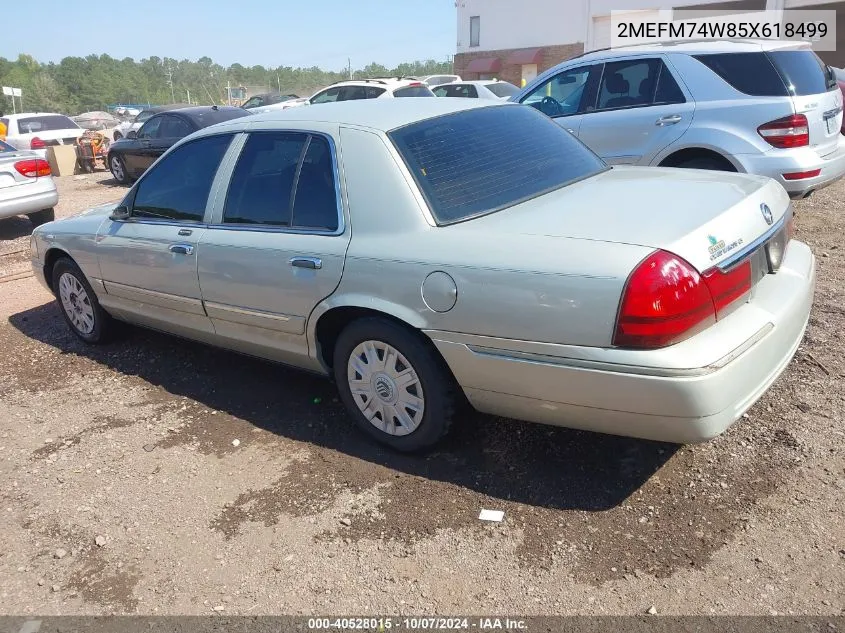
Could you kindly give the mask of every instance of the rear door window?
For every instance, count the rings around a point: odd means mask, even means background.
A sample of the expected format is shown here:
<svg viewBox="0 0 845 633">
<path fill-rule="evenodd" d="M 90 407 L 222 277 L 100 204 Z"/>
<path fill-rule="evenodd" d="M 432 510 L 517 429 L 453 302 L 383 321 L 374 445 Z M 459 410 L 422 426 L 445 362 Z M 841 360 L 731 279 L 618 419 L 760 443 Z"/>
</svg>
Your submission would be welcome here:
<svg viewBox="0 0 845 633">
<path fill-rule="evenodd" d="M 503 105 L 454 113 L 422 121 L 390 131 L 389 135 L 416 181 L 438 224 L 450 224 L 500 210 L 600 172 L 607 168 L 602 160 L 558 124 L 533 109 Z"/>
<path fill-rule="evenodd" d="M 211 186 L 221 161 L 232 139 L 231 133 L 200 138 L 180 146 L 160 159 L 142 178 L 138 184 L 130 212 L 133 217 L 186 222 L 202 222 Z"/>
<path fill-rule="evenodd" d="M 275 132 L 271 133 L 254 133 L 250 135 L 241 153 L 233 173 L 226 198 L 223 217 L 223 223 L 274 226 L 290 226 L 292 195 L 300 161 L 309 136 L 303 133 Z"/>
<path fill-rule="evenodd" d="M 180 117 L 171 115 L 164 116 L 159 129 L 157 138 L 181 138 L 190 134 L 193 130 L 189 123 Z"/>
<path fill-rule="evenodd" d="M 364 86 L 347 86 L 341 89 L 338 101 L 361 100 L 367 98 L 366 91 Z"/>
<path fill-rule="evenodd" d="M 295 187 L 291 226 L 295 228 L 324 231 L 337 231 L 339 224 L 338 200 L 332 155 L 328 141 L 319 135 L 311 135 L 299 171 Z"/>
<path fill-rule="evenodd" d="M 651 105 L 659 72 L 662 62 L 658 59 L 637 59 L 610 63 L 606 63 L 599 90 L 599 96 L 596 110 L 602 110 Z"/>
<path fill-rule="evenodd" d="M 768 56 L 762 52 L 734 53 L 698 55 L 693 57 L 704 64 L 735 89 L 750 96 L 789 96 L 784 81 Z"/>
<path fill-rule="evenodd" d="M 793 51 L 772 51 L 768 54 L 774 65 L 781 75 L 789 93 L 795 96 L 806 96 L 820 94 L 837 88 L 835 82 L 830 81 L 827 68 L 814 52 L 809 50 L 795 50 Z"/>
<path fill-rule="evenodd" d="M 661 62 L 661 67 L 659 73 L 655 95 L 653 100 L 655 105 L 672 104 L 685 103 L 686 101 L 683 93 L 671 72 L 665 64 Z"/>
</svg>

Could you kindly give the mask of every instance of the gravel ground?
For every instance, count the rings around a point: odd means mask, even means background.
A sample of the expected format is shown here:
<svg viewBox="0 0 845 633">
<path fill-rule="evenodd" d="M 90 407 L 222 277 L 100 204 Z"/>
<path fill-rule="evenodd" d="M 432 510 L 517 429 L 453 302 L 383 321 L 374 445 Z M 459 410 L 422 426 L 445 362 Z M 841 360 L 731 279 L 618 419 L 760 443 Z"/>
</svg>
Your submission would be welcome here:
<svg viewBox="0 0 845 633">
<path fill-rule="evenodd" d="M 843 368 L 843 248 L 845 182 L 796 204 L 798 237 L 811 245 L 818 256 L 819 276 L 816 303 L 804 344 L 784 375 L 742 421 L 712 443 L 686 447 L 585 433 L 474 415 L 461 419 L 453 436 L 438 451 L 423 457 L 399 456 L 371 444 L 352 429 L 328 382 L 295 371 L 134 328 L 119 342 L 99 348 L 84 347 L 68 332 L 51 297 L 30 277 L 7 276 L 27 269 L 28 221 L 23 219 L 0 223 L 0 329 L 0 577 L 0 614 L 78 614 L 119 613 L 167 614 L 380 613 L 455 614 L 638 614 L 653 608 L 659 614 L 845 614 L 845 449 Z M 61 178 L 59 216 L 120 197 L 125 190 L 100 173 L 83 179 Z M 481 523 L 477 518 L 480 508 L 504 510 L 502 524 Z"/>
</svg>

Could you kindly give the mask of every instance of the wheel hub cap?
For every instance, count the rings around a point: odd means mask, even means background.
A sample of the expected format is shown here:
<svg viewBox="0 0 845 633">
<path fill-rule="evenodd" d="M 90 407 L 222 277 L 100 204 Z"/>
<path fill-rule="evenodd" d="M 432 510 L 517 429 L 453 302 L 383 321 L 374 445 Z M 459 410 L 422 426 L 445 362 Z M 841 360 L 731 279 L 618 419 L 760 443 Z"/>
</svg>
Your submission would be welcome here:
<svg viewBox="0 0 845 633">
<path fill-rule="evenodd" d="M 94 328 L 95 320 L 93 306 L 85 288 L 77 278 L 71 273 L 63 273 L 59 280 L 59 298 L 62 306 L 72 326 L 82 334 L 90 334 Z"/>
<path fill-rule="evenodd" d="M 350 355 L 347 368 L 347 379 L 354 401 L 366 419 L 378 429 L 390 435 L 402 436 L 411 433 L 417 429 L 422 420 L 425 404 L 421 381 L 406 357 L 394 347 L 381 341 L 365 341 L 357 346 Z"/>
</svg>

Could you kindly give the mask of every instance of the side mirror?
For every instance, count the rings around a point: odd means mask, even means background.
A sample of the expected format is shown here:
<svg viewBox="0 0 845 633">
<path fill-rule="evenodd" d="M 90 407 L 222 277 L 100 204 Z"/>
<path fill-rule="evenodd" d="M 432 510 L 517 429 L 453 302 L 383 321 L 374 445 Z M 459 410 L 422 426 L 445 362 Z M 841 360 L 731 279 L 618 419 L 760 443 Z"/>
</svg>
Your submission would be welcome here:
<svg viewBox="0 0 845 633">
<path fill-rule="evenodd" d="M 127 139 L 136 139 L 137 137 L 137 132 L 134 130 L 132 130 L 128 132 L 126 136 Z"/>
<path fill-rule="evenodd" d="M 124 221 L 129 219 L 130 214 L 128 206 L 122 205 L 115 208 L 111 214 L 110 219 L 114 221 Z"/>
</svg>

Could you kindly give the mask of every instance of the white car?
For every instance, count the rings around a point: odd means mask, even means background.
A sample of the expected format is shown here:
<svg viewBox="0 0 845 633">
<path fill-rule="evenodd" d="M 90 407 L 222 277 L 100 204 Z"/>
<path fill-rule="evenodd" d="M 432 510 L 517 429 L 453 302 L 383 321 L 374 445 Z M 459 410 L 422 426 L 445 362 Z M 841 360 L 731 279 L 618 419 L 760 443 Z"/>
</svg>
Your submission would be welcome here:
<svg viewBox="0 0 845 633">
<path fill-rule="evenodd" d="M 49 163 L 31 150 L 19 150 L 0 140 L 0 219 L 23 215 L 28 216 L 33 225 L 36 226 L 54 220 L 54 207 L 58 201 L 58 194 Z"/>
<path fill-rule="evenodd" d="M 474 98 L 506 100 L 519 92 L 519 88 L 509 82 L 496 80 L 477 80 L 475 81 L 464 81 L 445 84 L 437 86 L 432 89 L 436 96 L 441 97 Z"/>
<path fill-rule="evenodd" d="M 254 108 L 249 111 L 255 114 L 280 110 L 306 105 L 366 99 L 404 97 L 431 97 L 435 96 L 426 84 L 416 79 L 398 78 L 370 78 L 337 82 L 319 91 L 310 98 L 293 100 L 258 108 Z"/>
<path fill-rule="evenodd" d="M 457 75 L 429 75 L 418 78 L 421 81 L 432 88 L 440 85 L 463 81 L 461 77 Z"/>
<path fill-rule="evenodd" d="M 82 128 L 70 118 L 64 115 L 52 113 L 22 113 L 3 116 L 2 122 L 7 126 L 6 142 L 17 149 L 34 151 L 41 158 L 46 158 L 46 150 L 47 146 L 66 145 L 74 145 L 83 132 Z"/>
</svg>

